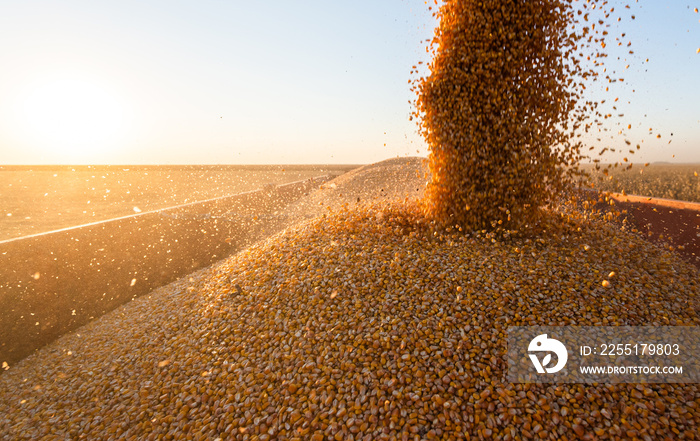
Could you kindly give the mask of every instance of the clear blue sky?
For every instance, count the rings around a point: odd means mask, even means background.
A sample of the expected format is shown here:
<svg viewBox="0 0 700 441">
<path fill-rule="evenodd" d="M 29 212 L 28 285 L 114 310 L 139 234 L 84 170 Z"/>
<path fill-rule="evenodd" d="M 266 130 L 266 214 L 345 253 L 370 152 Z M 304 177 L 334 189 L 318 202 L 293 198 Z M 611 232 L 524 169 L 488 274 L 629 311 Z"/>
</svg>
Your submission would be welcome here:
<svg viewBox="0 0 700 441">
<path fill-rule="evenodd" d="M 366 163 L 393 157 L 428 153 L 409 118 L 413 96 L 408 81 L 412 64 L 428 60 L 424 40 L 431 37 L 435 22 L 423 1 L 406 0 L 306 1 L 65 1 L 0 1 L 0 164 L 79 163 L 157 164 L 216 163 Z M 631 6 L 638 19 L 624 24 L 637 54 L 626 76 L 636 91 L 622 90 L 621 102 L 631 101 L 625 116 L 636 129 L 630 134 L 645 140 L 642 154 L 634 161 L 700 161 L 700 53 L 700 16 L 691 10 L 699 5 L 677 0 L 666 2 L 648 0 Z M 660 141 L 646 136 L 648 127 L 663 135 Z"/>
</svg>

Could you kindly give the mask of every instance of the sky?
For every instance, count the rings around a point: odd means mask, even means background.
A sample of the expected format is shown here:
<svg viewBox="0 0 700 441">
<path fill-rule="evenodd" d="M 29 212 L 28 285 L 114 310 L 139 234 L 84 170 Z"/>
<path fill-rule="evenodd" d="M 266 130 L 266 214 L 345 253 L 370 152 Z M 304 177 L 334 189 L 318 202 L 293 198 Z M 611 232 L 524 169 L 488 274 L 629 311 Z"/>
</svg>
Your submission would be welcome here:
<svg viewBox="0 0 700 441">
<path fill-rule="evenodd" d="M 428 154 L 411 115 L 410 70 L 420 61 L 427 62 L 426 40 L 431 38 L 436 22 L 423 0 L 357 0 L 348 2 L 322 0 L 253 2 L 233 0 L 165 1 L 0 1 L 0 164 L 267 164 L 370 163 L 397 156 Z M 688 0 L 646 1 L 630 5 L 637 19 L 620 22 L 636 50 L 633 58 L 610 56 L 611 69 L 628 64 L 618 106 L 633 128 L 622 136 L 643 144 L 635 161 L 700 162 L 700 53 L 700 16 Z M 616 146 L 624 141 L 619 137 L 602 140 Z"/>
<path fill-rule="evenodd" d="M 700 48 L 700 14 L 693 11 L 700 6 L 700 1 L 674 0 L 663 1 L 637 0 L 637 2 L 610 1 L 616 8 L 615 15 L 621 18 L 620 22 L 612 21 L 607 42 L 608 57 L 604 63 L 609 73 L 614 72 L 613 78 L 624 78 L 624 82 L 614 84 L 602 83 L 590 89 L 592 97 L 599 101 L 606 100 L 600 109 L 615 115 L 608 123 L 608 137 L 603 136 L 598 146 L 615 148 L 625 153 L 604 156 L 609 163 L 627 156 L 635 163 L 656 162 L 687 162 L 700 163 Z M 633 145 L 640 144 L 641 148 L 635 156 L 626 155 L 629 148 L 623 143 L 628 139 Z M 604 87 L 611 87 L 609 92 L 603 92 Z M 616 38 L 620 38 L 621 46 L 617 46 Z M 591 145 L 597 141 L 590 139 Z"/>
</svg>

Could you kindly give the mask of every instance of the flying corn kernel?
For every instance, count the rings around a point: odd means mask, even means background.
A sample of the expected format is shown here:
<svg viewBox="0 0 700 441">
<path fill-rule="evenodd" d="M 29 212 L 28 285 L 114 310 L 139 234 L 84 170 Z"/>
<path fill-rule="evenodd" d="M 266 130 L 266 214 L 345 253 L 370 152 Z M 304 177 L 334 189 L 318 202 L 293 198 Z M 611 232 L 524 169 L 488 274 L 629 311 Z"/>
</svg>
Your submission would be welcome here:
<svg viewBox="0 0 700 441">
<path fill-rule="evenodd" d="M 534 222 L 541 214 L 540 207 L 550 202 L 581 175 L 577 166 L 582 145 L 575 140 L 569 121 L 583 121 L 586 113 L 585 106 L 577 106 L 578 97 L 585 87 L 583 78 L 593 73 L 583 70 L 575 48 L 585 44 L 584 35 L 574 36 L 567 30 L 572 4 L 564 1 L 526 2 L 517 6 L 491 1 L 466 0 L 442 3 L 438 14 L 439 26 L 432 44 L 436 50 L 430 75 L 417 83 L 419 127 L 430 149 L 429 162 L 431 177 L 425 192 L 424 211 L 429 217 L 447 225 L 458 223 L 466 229 L 518 228 Z M 526 32 L 530 29 L 542 29 L 544 32 Z M 560 63 L 563 56 L 571 63 Z M 607 45 L 601 40 L 599 51 Z M 608 31 L 600 29 L 601 36 Z"/>
</svg>

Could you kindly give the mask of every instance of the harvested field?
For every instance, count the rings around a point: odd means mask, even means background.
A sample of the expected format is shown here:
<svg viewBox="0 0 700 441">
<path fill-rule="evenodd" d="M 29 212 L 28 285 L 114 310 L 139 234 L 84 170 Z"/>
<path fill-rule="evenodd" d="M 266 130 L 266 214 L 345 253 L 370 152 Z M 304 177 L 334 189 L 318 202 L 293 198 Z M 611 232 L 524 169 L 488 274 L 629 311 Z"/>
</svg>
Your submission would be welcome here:
<svg viewBox="0 0 700 441">
<path fill-rule="evenodd" d="M 700 425 L 700 391 L 697 384 L 538 385 L 508 383 L 505 379 L 505 329 L 517 325 L 698 325 L 699 271 L 671 253 L 608 223 L 549 213 L 539 233 L 499 239 L 485 233 L 463 234 L 435 230 L 412 201 L 404 202 L 424 179 L 417 176 L 392 200 L 357 205 L 355 190 L 374 196 L 392 185 L 392 178 L 422 167 L 419 160 L 407 159 L 347 174 L 307 198 L 307 207 L 324 207 L 325 213 L 293 226 L 216 265 L 138 299 L 69 334 L 12 367 L 0 376 L 0 438 L 17 439 L 117 439 L 483 439 L 695 439 Z M 354 202 L 356 206 L 342 207 L 339 194 Z M 340 208 L 327 210 L 336 195 Z"/>
<path fill-rule="evenodd" d="M 589 165 L 584 166 L 584 170 L 589 171 L 596 189 L 613 192 L 643 196 L 700 203 L 700 164 L 671 164 L 655 163 L 648 166 L 636 166 L 629 170 L 622 167 L 610 169 L 607 176 L 600 171 L 596 171 L 594 167 Z"/>
</svg>

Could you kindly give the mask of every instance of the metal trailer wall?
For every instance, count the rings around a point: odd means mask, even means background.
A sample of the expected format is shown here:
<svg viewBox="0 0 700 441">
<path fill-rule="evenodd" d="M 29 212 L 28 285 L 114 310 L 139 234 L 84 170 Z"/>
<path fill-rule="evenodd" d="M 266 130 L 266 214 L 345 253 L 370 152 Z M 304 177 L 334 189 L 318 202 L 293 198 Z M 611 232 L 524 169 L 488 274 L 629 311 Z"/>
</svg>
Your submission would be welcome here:
<svg viewBox="0 0 700 441">
<path fill-rule="evenodd" d="M 612 194 L 612 198 L 616 207 L 625 212 L 627 220 L 633 224 L 640 232 L 655 242 L 672 246 L 682 257 L 700 269 L 700 204 L 682 201 L 617 194 Z"/>
<path fill-rule="evenodd" d="M 161 210 L 0 242 L 0 362 L 14 363 L 63 334 L 79 327 L 124 303 L 225 257 L 254 241 L 276 231 L 282 224 L 280 210 L 331 177 L 313 179 Z"/>
<path fill-rule="evenodd" d="M 618 213 L 617 222 L 624 221 L 649 240 L 660 245 L 672 246 L 677 253 L 687 261 L 700 269 L 700 203 L 664 199 L 612 193 L 607 194 L 587 189 L 577 189 L 581 201 L 588 201 L 590 206 L 598 210 Z"/>
</svg>

